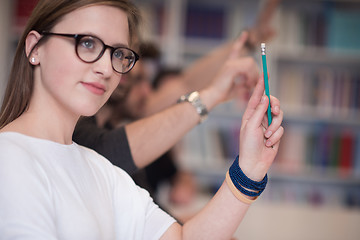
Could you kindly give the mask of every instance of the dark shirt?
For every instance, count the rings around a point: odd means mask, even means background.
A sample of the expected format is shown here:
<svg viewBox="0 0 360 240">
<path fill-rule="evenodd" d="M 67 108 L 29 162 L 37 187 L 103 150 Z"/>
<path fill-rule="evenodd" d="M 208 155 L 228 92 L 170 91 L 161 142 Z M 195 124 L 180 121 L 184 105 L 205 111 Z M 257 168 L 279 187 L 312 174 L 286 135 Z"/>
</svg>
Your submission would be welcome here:
<svg viewBox="0 0 360 240">
<path fill-rule="evenodd" d="M 98 127 L 95 117 L 82 117 L 78 122 L 75 128 L 73 136 L 73 141 L 79 144 L 94 150 L 108 159 L 113 164 L 125 170 L 133 179 L 135 183 L 149 191 L 150 195 L 155 199 L 155 195 L 158 189 L 159 184 L 164 181 L 172 181 L 177 171 L 177 169 L 172 156 L 171 151 L 167 152 L 158 159 L 143 169 L 138 169 L 135 164 L 132 156 L 124 126 L 115 128 L 109 124 L 105 124 L 104 128 Z"/>
<path fill-rule="evenodd" d="M 98 127 L 96 121 L 96 117 L 82 117 L 78 122 L 75 128 L 73 135 L 73 141 L 80 145 L 85 146 L 94 150 L 108 159 L 113 164 L 121 168 L 126 171 L 131 176 L 137 169 L 132 156 L 128 141 L 126 132 L 124 127 L 120 127 L 115 129 L 103 128 Z"/>
</svg>

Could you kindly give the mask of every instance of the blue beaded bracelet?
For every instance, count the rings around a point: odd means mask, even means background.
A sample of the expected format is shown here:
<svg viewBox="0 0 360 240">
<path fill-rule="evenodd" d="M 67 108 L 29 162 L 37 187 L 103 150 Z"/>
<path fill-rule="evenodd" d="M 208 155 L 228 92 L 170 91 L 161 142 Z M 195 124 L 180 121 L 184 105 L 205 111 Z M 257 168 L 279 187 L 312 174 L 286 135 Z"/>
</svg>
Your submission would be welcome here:
<svg viewBox="0 0 360 240">
<path fill-rule="evenodd" d="M 234 162 L 230 168 L 229 171 L 229 175 L 231 180 L 237 189 L 244 194 L 251 197 L 256 197 L 260 195 L 264 190 L 266 186 L 268 179 L 267 173 L 265 176 L 263 180 L 261 181 L 254 181 L 249 178 L 244 174 L 239 165 L 239 156 L 237 156 Z"/>
</svg>

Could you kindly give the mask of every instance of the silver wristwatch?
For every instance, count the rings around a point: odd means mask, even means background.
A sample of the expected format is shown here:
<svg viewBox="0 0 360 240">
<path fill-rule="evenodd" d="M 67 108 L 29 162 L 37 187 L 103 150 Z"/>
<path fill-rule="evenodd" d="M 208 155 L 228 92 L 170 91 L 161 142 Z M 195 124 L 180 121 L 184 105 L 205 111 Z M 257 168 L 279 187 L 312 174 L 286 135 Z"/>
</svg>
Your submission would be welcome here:
<svg viewBox="0 0 360 240">
<path fill-rule="evenodd" d="M 195 108 L 200 117 L 200 122 L 198 123 L 201 123 L 206 120 L 207 116 L 208 116 L 208 112 L 205 105 L 201 102 L 200 95 L 198 91 L 195 91 L 188 94 L 186 94 L 180 97 L 177 102 L 179 103 L 184 102 L 188 102 L 192 104 Z"/>
</svg>

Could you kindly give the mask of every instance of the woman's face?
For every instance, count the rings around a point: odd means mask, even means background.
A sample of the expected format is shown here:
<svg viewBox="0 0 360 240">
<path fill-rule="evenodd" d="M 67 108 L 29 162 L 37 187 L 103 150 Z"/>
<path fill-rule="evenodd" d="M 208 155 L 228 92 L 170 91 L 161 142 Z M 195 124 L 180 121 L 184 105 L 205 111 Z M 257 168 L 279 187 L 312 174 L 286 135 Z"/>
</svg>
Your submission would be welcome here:
<svg viewBox="0 0 360 240">
<path fill-rule="evenodd" d="M 64 110 L 74 115 L 84 115 L 86 116 L 95 114 L 98 110 L 107 100 L 118 84 L 122 75 L 113 70 L 111 62 L 110 49 L 106 49 L 102 57 L 97 61 L 93 63 L 86 63 L 79 59 L 75 51 L 75 39 L 58 36 L 49 36 L 47 40 L 38 47 L 39 66 L 35 70 L 35 86 L 34 97 L 38 96 L 38 98 L 44 104 Z M 95 5 L 87 7 L 81 8 L 66 15 L 51 31 L 54 33 L 77 34 L 87 34 L 98 37 L 106 44 L 115 47 L 124 46 L 128 47 L 129 32 L 128 29 L 128 20 L 125 12 L 115 7 L 98 5 Z"/>
</svg>

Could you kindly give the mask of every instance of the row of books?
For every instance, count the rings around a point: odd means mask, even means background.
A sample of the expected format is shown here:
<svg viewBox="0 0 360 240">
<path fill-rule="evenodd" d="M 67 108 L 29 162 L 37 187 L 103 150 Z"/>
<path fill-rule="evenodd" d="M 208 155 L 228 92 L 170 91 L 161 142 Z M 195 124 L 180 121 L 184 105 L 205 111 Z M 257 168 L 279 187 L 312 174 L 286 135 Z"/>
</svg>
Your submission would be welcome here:
<svg viewBox="0 0 360 240">
<path fill-rule="evenodd" d="M 315 7 L 311 9 L 304 7 L 304 4 L 302 8 L 288 7 L 281 8 L 279 22 L 279 32 L 280 42 L 290 47 L 293 46 L 311 46 L 326 47 L 332 49 L 360 49 L 358 42 L 360 36 L 360 32 L 353 29 L 360 29 L 360 4 L 354 4 L 348 5 L 330 4 L 326 0 L 323 4 L 319 4 Z"/>
<path fill-rule="evenodd" d="M 224 8 L 214 7 L 209 6 L 205 5 L 199 6 L 190 4 L 187 9 L 186 17 L 185 22 L 185 36 L 188 37 L 200 38 L 221 39 L 225 38 L 225 27 L 226 13 Z"/>
<path fill-rule="evenodd" d="M 318 173 L 334 173 L 339 177 L 344 175 L 350 178 L 356 178 L 360 179 L 360 126 L 357 128 L 340 127 L 336 125 L 320 123 L 319 124 L 303 125 L 288 123 L 285 122 L 285 132 L 279 150 L 279 152 L 273 166 L 276 171 L 288 174 L 296 173 L 300 175 L 312 170 Z M 182 159 L 189 164 L 188 168 L 222 168 L 232 163 L 239 151 L 239 126 L 235 127 L 223 127 L 205 126 L 207 125 L 195 129 L 184 138 L 181 149 Z"/>
<path fill-rule="evenodd" d="M 216 39 L 221 39 L 225 38 L 226 28 L 226 9 L 222 7 L 214 7 L 210 5 L 205 5 L 191 4 L 191 3 L 186 6 L 185 10 L 185 14 L 181 20 L 179 20 L 179 26 L 183 26 L 183 33 L 184 37 L 193 38 Z M 147 12 L 147 14 L 152 14 L 151 18 L 154 22 L 152 23 L 154 28 L 155 33 L 159 35 L 167 34 L 165 29 L 169 23 L 167 22 L 168 14 L 171 14 L 167 8 L 165 1 L 162 3 L 158 3 L 153 5 L 153 10 L 145 9 Z"/>
<path fill-rule="evenodd" d="M 318 124 L 320 125 L 308 126 L 290 125 L 286 127 L 286 131 L 283 138 L 276 161 L 276 167 L 282 171 L 290 173 L 296 173 L 303 172 L 310 169 L 315 169 L 318 173 L 325 172 L 332 172 L 339 176 L 345 175 L 360 178 L 360 131 L 352 128 L 340 128 L 336 126 L 325 124 Z"/>
<path fill-rule="evenodd" d="M 269 184 L 261 199 L 271 202 L 279 202 L 321 206 L 329 206 L 360 207 L 360 126 L 356 129 L 336 126 L 331 124 L 294 124 L 285 122 L 285 131 L 277 157 L 269 172 L 270 180 Z M 207 173 L 215 179 L 208 181 L 209 185 L 223 181 L 223 176 L 238 153 L 239 139 L 239 125 L 225 121 L 217 127 L 210 121 L 199 126 L 191 131 L 180 144 L 179 154 L 180 164 L 185 164 L 187 168 L 203 175 Z"/>
<path fill-rule="evenodd" d="M 307 109 L 314 109 L 319 116 L 333 116 L 337 115 L 346 116 L 357 116 L 360 112 L 360 72 L 357 70 L 351 70 L 343 68 L 336 69 L 329 67 L 319 67 L 311 69 L 309 68 L 305 69 L 298 66 L 285 66 L 281 68 L 280 76 L 277 85 L 279 89 L 279 94 L 278 96 L 284 106 L 293 111 L 301 112 Z"/>
<path fill-rule="evenodd" d="M 336 207 L 341 206 L 345 208 L 360 208 L 360 188 L 350 184 L 319 184 L 321 183 L 313 184 L 307 184 L 289 181 L 278 181 L 272 176 L 270 176 L 268 185 L 259 200 L 267 202 L 279 202 L 283 204 L 289 204 L 308 205 L 316 207 Z"/>
</svg>

